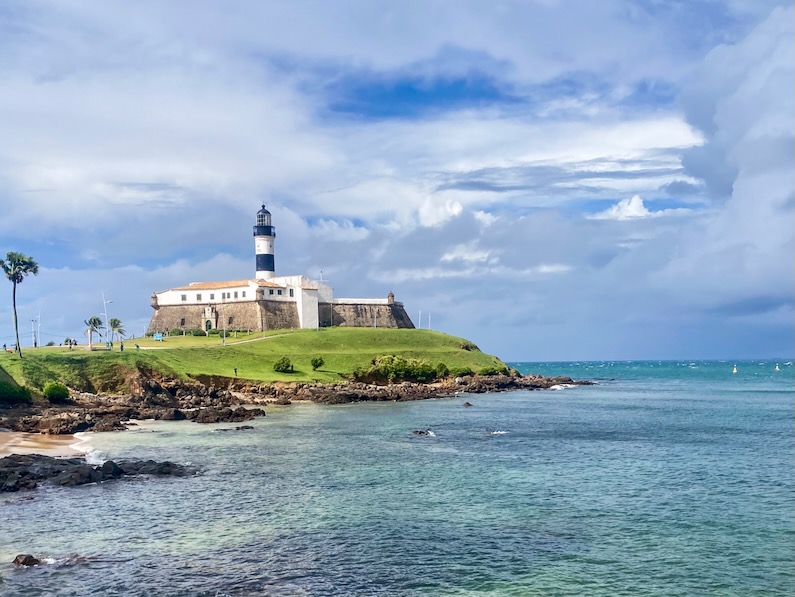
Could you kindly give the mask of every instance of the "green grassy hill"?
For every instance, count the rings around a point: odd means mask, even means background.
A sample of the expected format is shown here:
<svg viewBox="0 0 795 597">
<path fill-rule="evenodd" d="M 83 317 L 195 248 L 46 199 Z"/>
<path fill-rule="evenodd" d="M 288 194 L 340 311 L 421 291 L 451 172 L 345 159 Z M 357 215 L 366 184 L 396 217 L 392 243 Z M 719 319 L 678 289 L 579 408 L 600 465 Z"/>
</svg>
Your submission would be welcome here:
<svg viewBox="0 0 795 597">
<path fill-rule="evenodd" d="M 369 328 L 327 328 L 318 330 L 275 331 L 227 338 L 225 347 L 218 336 L 202 337 L 169 337 L 163 343 L 148 339 L 133 339 L 125 342 L 125 352 L 120 352 L 116 342 L 113 351 L 101 350 L 90 351 L 84 346 L 71 350 L 61 347 L 44 347 L 26 350 L 22 359 L 10 354 L 0 355 L 0 378 L 23 386 L 40 391 L 48 381 L 59 380 L 74 388 L 90 391 L 125 391 L 129 377 L 139 371 L 155 371 L 165 375 L 186 378 L 205 376 L 234 377 L 236 367 L 238 377 L 262 382 L 283 381 L 305 382 L 309 381 L 334 382 L 349 377 L 355 368 L 367 368 L 376 356 L 393 355 L 422 359 L 434 365 L 442 362 L 450 369 L 469 368 L 476 372 L 487 367 L 504 366 L 498 358 L 481 352 L 467 340 L 428 330 Z M 281 375 L 273 370 L 274 362 L 284 356 L 291 359 L 295 372 Z M 310 362 L 317 355 L 326 361 L 319 370 L 313 371 Z"/>
</svg>

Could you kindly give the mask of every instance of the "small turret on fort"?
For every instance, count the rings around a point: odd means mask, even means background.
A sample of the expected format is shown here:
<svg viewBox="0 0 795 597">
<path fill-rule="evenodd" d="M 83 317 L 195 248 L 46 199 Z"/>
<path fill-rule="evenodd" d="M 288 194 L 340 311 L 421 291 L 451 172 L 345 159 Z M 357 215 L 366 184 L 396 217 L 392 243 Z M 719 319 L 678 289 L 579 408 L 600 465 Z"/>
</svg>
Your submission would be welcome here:
<svg viewBox="0 0 795 597">
<path fill-rule="evenodd" d="M 256 271 L 255 278 L 268 280 L 275 278 L 274 244 L 276 233 L 271 221 L 271 213 L 267 210 L 264 203 L 256 215 L 256 224 L 253 229 L 253 233 L 255 241 L 256 263 Z"/>
</svg>

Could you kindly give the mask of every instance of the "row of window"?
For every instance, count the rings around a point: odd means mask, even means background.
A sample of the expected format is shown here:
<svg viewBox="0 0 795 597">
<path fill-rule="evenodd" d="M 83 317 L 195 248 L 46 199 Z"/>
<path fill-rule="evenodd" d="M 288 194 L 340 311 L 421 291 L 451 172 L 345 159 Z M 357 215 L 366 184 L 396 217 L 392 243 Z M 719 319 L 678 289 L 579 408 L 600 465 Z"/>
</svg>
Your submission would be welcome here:
<svg viewBox="0 0 795 597">
<path fill-rule="evenodd" d="M 239 298 L 238 296 L 238 292 L 234 291 L 233 293 L 227 292 L 221 293 L 221 299 Z M 201 303 L 202 300 L 202 294 L 198 293 L 196 296 L 196 300 Z M 210 302 L 215 300 L 215 294 L 210 292 L 209 297 Z M 181 297 L 181 301 L 186 302 L 187 300 L 187 295 L 182 293 Z M 241 298 L 246 298 L 246 291 L 241 291 Z"/>
<path fill-rule="evenodd" d="M 238 291 L 234 291 L 232 292 L 225 292 L 221 293 L 221 300 L 233 298 L 238 300 Z M 198 293 L 196 296 L 196 302 L 202 302 L 202 294 Z M 215 301 L 215 293 L 209 293 L 209 301 Z M 187 302 L 187 294 L 181 294 L 181 302 Z M 277 289 L 276 292 L 278 296 L 283 296 L 283 289 Z M 294 298 L 294 289 L 290 288 L 289 291 L 289 296 Z M 246 298 L 246 291 L 241 291 L 241 298 Z M 274 289 L 269 289 L 269 295 L 274 295 Z"/>
</svg>

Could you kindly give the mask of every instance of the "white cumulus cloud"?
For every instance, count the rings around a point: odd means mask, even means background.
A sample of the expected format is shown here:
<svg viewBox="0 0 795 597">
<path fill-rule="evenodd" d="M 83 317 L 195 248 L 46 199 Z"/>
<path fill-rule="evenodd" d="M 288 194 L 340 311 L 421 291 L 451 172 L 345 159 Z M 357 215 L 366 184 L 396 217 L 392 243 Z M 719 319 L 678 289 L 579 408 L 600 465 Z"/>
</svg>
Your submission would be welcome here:
<svg viewBox="0 0 795 597">
<path fill-rule="evenodd" d="M 616 204 L 601 212 L 587 216 L 589 219 L 600 220 L 615 220 L 619 221 L 658 217 L 666 215 L 670 215 L 686 213 L 692 211 L 686 208 L 681 208 L 653 211 L 646 208 L 642 199 L 638 194 L 631 197 L 623 199 Z"/>
</svg>

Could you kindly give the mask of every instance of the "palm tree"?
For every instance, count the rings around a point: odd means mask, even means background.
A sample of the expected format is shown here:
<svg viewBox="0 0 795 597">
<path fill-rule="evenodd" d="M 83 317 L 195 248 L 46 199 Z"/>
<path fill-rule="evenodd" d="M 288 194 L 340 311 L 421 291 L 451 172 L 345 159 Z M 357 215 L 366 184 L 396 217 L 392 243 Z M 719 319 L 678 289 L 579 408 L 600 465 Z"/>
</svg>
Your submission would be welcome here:
<svg viewBox="0 0 795 597">
<path fill-rule="evenodd" d="M 99 332 L 103 324 L 101 319 L 97 316 L 93 316 L 83 322 L 87 327 L 86 332 L 88 336 L 88 345 L 90 351 L 92 348 L 93 334 L 95 332 L 101 336 Z"/>
<path fill-rule="evenodd" d="M 123 337 L 126 333 L 121 320 L 117 318 L 109 318 L 109 328 L 111 335 L 110 339 L 112 343 L 114 336 Z"/>
<path fill-rule="evenodd" d="M 28 274 L 38 275 L 38 265 L 33 258 L 17 252 L 8 252 L 5 259 L 0 259 L 0 266 L 8 279 L 12 282 L 13 286 L 12 296 L 13 314 L 13 319 L 16 337 L 16 349 L 20 357 L 22 357 L 22 352 L 19 338 L 18 323 L 16 304 L 16 293 L 17 285 L 21 283 Z"/>
</svg>

